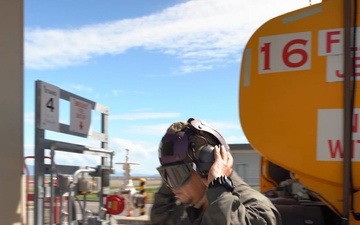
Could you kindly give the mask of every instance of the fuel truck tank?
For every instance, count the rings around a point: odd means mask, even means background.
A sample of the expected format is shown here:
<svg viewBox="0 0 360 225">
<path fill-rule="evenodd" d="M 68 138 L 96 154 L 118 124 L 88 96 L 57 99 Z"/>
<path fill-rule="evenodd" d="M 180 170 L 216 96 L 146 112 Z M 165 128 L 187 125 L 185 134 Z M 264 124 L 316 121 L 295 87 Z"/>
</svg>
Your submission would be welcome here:
<svg viewBox="0 0 360 225">
<path fill-rule="evenodd" d="M 284 225 L 311 224 L 341 224 L 360 225 L 360 195 L 358 191 L 360 187 L 360 90 L 358 78 L 360 74 L 360 26 L 359 6 L 350 4 L 349 9 L 351 13 L 346 13 L 346 2 L 342 0 L 329 0 L 273 18 L 262 25 L 250 38 L 243 52 L 239 92 L 239 112 L 241 125 L 250 145 L 262 155 L 261 190 L 272 199 L 282 213 Z M 347 27 L 346 23 L 349 19 L 351 24 Z"/>
</svg>

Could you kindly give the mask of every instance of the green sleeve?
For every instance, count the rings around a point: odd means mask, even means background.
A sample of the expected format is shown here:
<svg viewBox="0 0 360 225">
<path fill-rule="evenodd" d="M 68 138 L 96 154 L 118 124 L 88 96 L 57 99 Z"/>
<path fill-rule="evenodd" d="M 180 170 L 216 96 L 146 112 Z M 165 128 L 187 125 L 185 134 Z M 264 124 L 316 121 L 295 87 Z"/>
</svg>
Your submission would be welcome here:
<svg viewBox="0 0 360 225">
<path fill-rule="evenodd" d="M 150 220 L 152 225 L 186 225 L 191 224 L 186 220 L 188 220 L 185 213 L 185 209 L 183 205 L 177 203 L 174 195 L 171 191 L 167 186 L 163 184 L 155 194 L 154 199 L 154 203 L 151 210 Z"/>
<path fill-rule="evenodd" d="M 220 187 L 212 188 L 207 191 L 207 196 L 209 204 L 207 209 L 204 213 L 201 223 L 201 225 L 228 225 L 232 224 L 243 225 L 281 225 L 280 215 L 272 204 L 269 199 L 268 199 L 259 192 L 246 185 L 241 185 L 236 191 L 232 192 L 227 191 L 224 187 Z"/>
</svg>

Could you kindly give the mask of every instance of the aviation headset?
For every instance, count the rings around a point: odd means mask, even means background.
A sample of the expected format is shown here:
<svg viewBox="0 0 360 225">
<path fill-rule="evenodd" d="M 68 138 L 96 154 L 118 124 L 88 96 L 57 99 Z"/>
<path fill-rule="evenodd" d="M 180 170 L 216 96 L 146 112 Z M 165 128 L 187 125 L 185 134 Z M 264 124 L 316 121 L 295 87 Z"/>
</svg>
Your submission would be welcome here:
<svg viewBox="0 0 360 225">
<path fill-rule="evenodd" d="M 205 122 L 198 119 L 189 118 L 187 122 L 186 126 L 180 128 L 180 131 L 174 132 L 167 132 L 162 139 L 159 149 L 159 157 L 161 165 L 169 165 L 173 164 L 195 162 L 196 170 L 201 176 L 206 176 L 214 161 L 214 145 L 223 145 L 227 151 L 231 151 L 228 145 L 220 133 Z"/>
</svg>

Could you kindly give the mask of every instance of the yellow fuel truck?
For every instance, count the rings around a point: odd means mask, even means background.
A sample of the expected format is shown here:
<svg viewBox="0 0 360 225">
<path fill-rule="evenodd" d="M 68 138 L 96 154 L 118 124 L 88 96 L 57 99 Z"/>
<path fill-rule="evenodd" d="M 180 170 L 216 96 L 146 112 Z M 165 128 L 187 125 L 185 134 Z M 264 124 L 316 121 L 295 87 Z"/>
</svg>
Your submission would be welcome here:
<svg viewBox="0 0 360 225">
<path fill-rule="evenodd" d="M 241 68 L 239 95 L 239 113 L 242 128 L 249 142 L 261 155 L 261 191 L 272 200 L 282 214 L 283 225 L 360 225 L 360 88 L 358 78 L 360 74 L 360 6 L 356 0 L 323 0 L 325 1 L 274 18 L 265 23 L 252 35 L 244 49 Z"/>
</svg>

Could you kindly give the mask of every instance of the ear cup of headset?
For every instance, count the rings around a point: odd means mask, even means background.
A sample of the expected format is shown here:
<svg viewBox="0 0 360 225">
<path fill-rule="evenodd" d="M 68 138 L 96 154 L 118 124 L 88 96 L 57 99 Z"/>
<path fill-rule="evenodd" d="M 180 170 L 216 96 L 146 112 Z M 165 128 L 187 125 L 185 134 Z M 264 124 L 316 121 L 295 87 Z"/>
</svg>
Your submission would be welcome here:
<svg viewBox="0 0 360 225">
<path fill-rule="evenodd" d="M 208 144 L 200 147 L 197 151 L 197 157 L 196 168 L 197 172 L 198 172 L 204 175 L 207 174 L 211 167 L 214 162 L 214 146 Z"/>
</svg>

